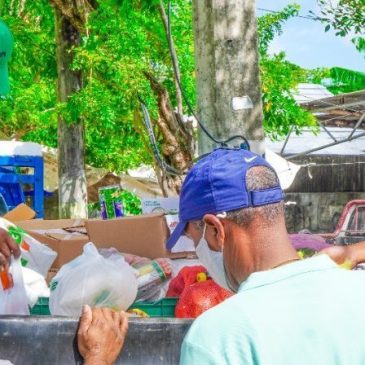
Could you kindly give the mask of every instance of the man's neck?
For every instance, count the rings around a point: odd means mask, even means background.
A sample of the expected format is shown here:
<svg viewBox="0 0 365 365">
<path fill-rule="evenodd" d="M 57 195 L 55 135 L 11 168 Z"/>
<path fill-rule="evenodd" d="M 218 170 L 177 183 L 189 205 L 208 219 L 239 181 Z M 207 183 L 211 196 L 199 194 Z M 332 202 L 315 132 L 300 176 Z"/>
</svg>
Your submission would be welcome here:
<svg viewBox="0 0 365 365">
<path fill-rule="evenodd" d="M 263 234 L 252 235 L 249 242 L 245 245 L 243 250 L 237 253 L 236 267 L 241 273 L 241 279 L 246 280 L 248 276 L 255 272 L 264 271 L 272 269 L 292 262 L 300 258 L 291 243 L 291 242 L 287 233 L 276 232 L 269 236 L 265 231 Z"/>
<path fill-rule="evenodd" d="M 291 262 L 299 258 L 298 254 L 292 245 L 288 235 L 285 235 L 281 237 L 277 236 L 268 242 L 264 242 L 256 241 L 256 243 L 253 243 L 253 260 L 254 264 L 253 267 L 254 271 L 260 271 L 269 270 L 283 265 Z"/>
</svg>

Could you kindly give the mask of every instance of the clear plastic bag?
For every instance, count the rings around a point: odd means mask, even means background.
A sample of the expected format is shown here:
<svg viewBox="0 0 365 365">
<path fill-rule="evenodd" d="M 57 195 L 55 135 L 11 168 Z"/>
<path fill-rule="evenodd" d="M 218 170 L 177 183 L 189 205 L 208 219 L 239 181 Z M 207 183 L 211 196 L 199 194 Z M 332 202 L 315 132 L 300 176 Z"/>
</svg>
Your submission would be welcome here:
<svg viewBox="0 0 365 365">
<path fill-rule="evenodd" d="M 165 282 L 170 278 L 171 274 L 171 265 L 167 259 L 154 259 L 156 260 L 143 261 L 137 262 L 131 266 L 136 270 L 138 289 L 136 301 L 140 301 L 153 302 L 163 298 L 165 293 L 162 289 Z"/>
<path fill-rule="evenodd" d="M 37 272 L 45 277 L 46 277 L 48 271 L 56 257 L 57 253 L 47 246 L 41 243 L 32 237 L 28 234 L 21 228 L 3 218 L 0 218 L 0 228 L 5 229 L 16 243 L 20 246 L 21 252 L 21 265 Z"/>
<path fill-rule="evenodd" d="M 3 271 L 0 273 L 1 277 L 0 286 L 0 315 L 29 315 L 28 299 L 27 297 L 22 274 L 22 270 L 20 260 L 12 258 L 9 267 L 9 271 Z"/>
<path fill-rule="evenodd" d="M 50 311 L 53 315 L 80 316 L 83 304 L 87 304 L 93 307 L 108 307 L 117 310 L 124 310 L 128 309 L 135 299 L 137 294 L 137 280 L 135 276 L 134 271 L 125 261 L 121 255 L 111 255 L 107 258 L 100 255 L 93 243 L 89 243 L 84 246 L 84 250 L 83 254 L 67 264 L 63 266 L 56 276 L 52 280 L 50 286 L 51 291 L 49 303 Z"/>
</svg>

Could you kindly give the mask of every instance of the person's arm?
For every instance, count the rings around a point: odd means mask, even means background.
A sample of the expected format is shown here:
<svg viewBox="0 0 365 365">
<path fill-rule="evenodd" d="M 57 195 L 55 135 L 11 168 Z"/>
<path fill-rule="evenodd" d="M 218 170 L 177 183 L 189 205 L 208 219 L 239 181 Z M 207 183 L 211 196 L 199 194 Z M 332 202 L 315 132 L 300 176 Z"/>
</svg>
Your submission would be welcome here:
<svg viewBox="0 0 365 365">
<path fill-rule="evenodd" d="M 6 270 L 7 268 L 11 254 L 13 254 L 16 258 L 20 256 L 20 249 L 19 247 L 9 235 L 6 230 L 0 228 L 0 267 L 4 265 Z"/>
<path fill-rule="evenodd" d="M 357 243 L 349 245 L 335 245 L 331 247 L 321 250 L 320 253 L 325 253 L 334 261 L 338 264 L 350 269 L 354 268 L 357 264 L 365 263 L 365 240 Z"/>
<path fill-rule="evenodd" d="M 80 321 L 77 337 L 78 341 L 78 349 L 85 361 L 84 365 L 113 365 L 122 349 L 128 329 L 128 320 L 127 315 L 123 312 L 116 312 L 107 308 L 96 308 L 92 309 L 88 306 L 84 306 L 82 315 Z"/>
</svg>

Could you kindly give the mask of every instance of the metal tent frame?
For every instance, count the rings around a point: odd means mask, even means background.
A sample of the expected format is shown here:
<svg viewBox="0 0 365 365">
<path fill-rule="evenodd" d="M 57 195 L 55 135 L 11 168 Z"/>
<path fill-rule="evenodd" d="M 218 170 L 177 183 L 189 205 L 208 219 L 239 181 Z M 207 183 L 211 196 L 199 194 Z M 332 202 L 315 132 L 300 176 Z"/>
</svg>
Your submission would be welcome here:
<svg viewBox="0 0 365 365">
<path fill-rule="evenodd" d="M 300 106 L 313 113 L 316 117 L 319 126 L 329 135 L 333 142 L 285 157 L 287 160 L 291 160 L 301 156 L 343 143 L 351 141 L 365 136 L 365 132 L 356 133 L 363 123 L 365 119 L 365 90 L 355 92 L 342 94 L 325 98 L 310 101 L 300 104 Z M 326 126 L 326 123 L 330 122 L 334 123 L 335 121 L 356 122 L 349 134 L 346 138 L 336 139 Z M 294 126 L 292 126 L 280 152 L 280 156 L 284 154 L 287 144 L 294 129 Z"/>
</svg>

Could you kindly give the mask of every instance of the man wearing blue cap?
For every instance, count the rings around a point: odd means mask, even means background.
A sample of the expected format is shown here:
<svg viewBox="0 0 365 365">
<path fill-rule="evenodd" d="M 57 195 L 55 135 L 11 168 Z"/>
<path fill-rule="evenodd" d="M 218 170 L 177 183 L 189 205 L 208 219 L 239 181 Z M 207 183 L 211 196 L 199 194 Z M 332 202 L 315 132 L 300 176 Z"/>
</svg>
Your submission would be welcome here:
<svg viewBox="0 0 365 365">
<path fill-rule="evenodd" d="M 363 314 L 365 301 L 365 272 L 340 269 L 326 254 L 300 261 L 288 237 L 284 217 L 283 194 L 276 175 L 270 165 L 261 157 L 245 150 L 217 149 L 194 166 L 185 179 L 180 196 L 180 223 L 168 241 L 170 249 L 183 233 L 194 239 L 198 256 L 216 282 L 238 294 L 204 313 L 195 320 L 182 345 L 180 363 L 184 365 L 242 365 L 246 364 L 255 365 L 323 365 L 346 365 L 363 364 L 365 360 L 365 318 Z M 363 259 L 364 243 L 353 250 L 337 247 L 331 248 L 326 252 L 340 262 L 354 254 L 363 253 L 353 262 Z M 90 323 L 79 335 L 80 347 L 92 344 L 96 348 L 107 347 L 103 344 L 104 332 L 92 337 L 85 335 L 94 328 Z M 107 330 L 117 338 L 121 335 L 114 329 Z M 83 315 L 81 322 L 86 322 L 89 316 Z M 118 351 L 114 358 L 109 361 L 108 365 L 115 361 Z M 90 349 L 82 355 L 87 358 Z"/>
<path fill-rule="evenodd" d="M 180 223 L 168 241 L 168 247 L 172 248 L 181 234 L 186 234 L 194 240 L 197 255 L 212 277 L 222 286 L 228 288 L 237 294 L 203 314 L 194 322 L 183 343 L 181 355 L 181 364 L 270 364 L 304 364 L 359 364 L 365 361 L 365 317 L 362 312 L 365 301 L 365 272 L 347 271 L 340 268 L 325 254 L 301 261 L 288 238 L 284 216 L 283 194 L 277 177 L 271 166 L 261 157 L 245 150 L 217 149 L 194 166 L 185 179 L 180 196 Z"/>
</svg>

